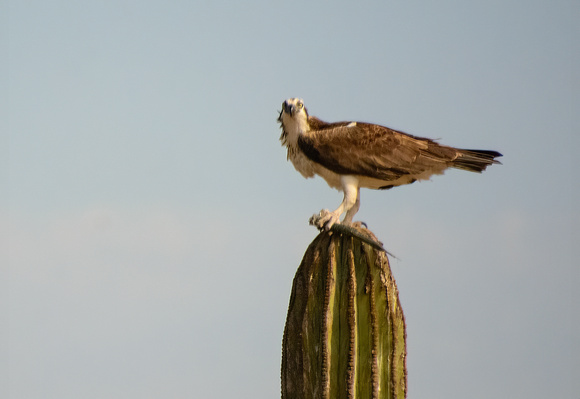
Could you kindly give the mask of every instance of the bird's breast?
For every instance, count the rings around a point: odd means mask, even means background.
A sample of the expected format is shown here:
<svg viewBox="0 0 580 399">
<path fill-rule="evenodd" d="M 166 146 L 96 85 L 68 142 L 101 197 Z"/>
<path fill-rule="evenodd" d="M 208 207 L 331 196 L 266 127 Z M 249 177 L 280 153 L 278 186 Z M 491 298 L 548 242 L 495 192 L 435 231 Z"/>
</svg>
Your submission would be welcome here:
<svg viewBox="0 0 580 399">
<path fill-rule="evenodd" d="M 298 172 L 305 178 L 311 178 L 317 175 L 323 178 L 331 188 L 341 189 L 340 176 L 321 165 L 311 160 L 301 151 L 295 147 L 294 148 L 288 147 L 288 157 Z"/>
</svg>

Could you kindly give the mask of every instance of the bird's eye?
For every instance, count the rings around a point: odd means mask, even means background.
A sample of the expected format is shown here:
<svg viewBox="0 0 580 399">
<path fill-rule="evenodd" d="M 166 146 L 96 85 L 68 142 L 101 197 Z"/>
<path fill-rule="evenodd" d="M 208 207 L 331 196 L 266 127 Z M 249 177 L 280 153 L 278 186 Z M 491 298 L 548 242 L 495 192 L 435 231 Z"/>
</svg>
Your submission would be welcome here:
<svg viewBox="0 0 580 399">
<path fill-rule="evenodd" d="M 302 102 L 298 102 L 297 105 L 298 108 L 301 109 L 303 108 L 303 103 Z"/>
</svg>

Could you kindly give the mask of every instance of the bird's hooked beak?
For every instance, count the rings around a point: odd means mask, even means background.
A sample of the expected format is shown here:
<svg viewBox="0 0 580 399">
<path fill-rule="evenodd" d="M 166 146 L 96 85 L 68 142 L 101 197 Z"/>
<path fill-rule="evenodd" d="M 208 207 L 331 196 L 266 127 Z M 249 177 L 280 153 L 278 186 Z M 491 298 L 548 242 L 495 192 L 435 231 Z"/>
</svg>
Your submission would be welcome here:
<svg viewBox="0 0 580 399">
<path fill-rule="evenodd" d="M 292 117 L 295 109 L 295 106 L 292 104 L 288 103 L 288 101 L 284 101 L 282 105 L 282 110 L 283 112 L 288 114 Z"/>
</svg>

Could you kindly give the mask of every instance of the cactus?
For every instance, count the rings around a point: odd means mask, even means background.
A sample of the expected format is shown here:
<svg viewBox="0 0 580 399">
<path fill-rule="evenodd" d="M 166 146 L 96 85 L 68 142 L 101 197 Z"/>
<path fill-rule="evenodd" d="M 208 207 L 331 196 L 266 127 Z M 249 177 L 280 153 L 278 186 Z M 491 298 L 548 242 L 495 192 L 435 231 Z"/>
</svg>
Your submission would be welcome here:
<svg viewBox="0 0 580 399">
<path fill-rule="evenodd" d="M 398 297 L 398 291 L 385 253 L 353 236 L 321 232 L 308 248 L 294 279 L 283 339 L 282 358 L 282 399 L 406 398 L 406 366 L 405 321 Z M 367 230 L 360 228 L 368 235 L 375 236 Z"/>
</svg>

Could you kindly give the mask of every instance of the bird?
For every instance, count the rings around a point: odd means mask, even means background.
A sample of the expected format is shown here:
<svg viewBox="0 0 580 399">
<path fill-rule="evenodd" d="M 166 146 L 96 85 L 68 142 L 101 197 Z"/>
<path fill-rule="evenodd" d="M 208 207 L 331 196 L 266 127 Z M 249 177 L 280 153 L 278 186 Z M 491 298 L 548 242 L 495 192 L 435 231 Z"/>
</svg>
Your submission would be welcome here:
<svg viewBox="0 0 580 399">
<path fill-rule="evenodd" d="M 310 218 L 310 223 L 320 230 L 330 230 L 334 224 L 353 225 L 353 218 L 360 208 L 360 188 L 384 190 L 422 180 L 429 180 L 431 176 L 443 174 L 446 169 L 453 168 L 480 173 L 492 164 L 502 164 L 494 158 L 502 157 L 500 152 L 489 150 L 460 149 L 439 144 L 435 140 L 416 136 L 376 124 L 362 122 L 346 121 L 329 123 L 309 114 L 302 98 L 289 98 L 283 102 L 278 119 L 282 131 L 280 137 L 281 144 L 287 148 L 287 158 L 304 178 L 311 178 L 317 175 L 323 178 L 329 186 L 344 193 L 343 202 L 333 211 L 324 209 Z M 341 222 L 341 214 L 346 214 Z"/>
</svg>

